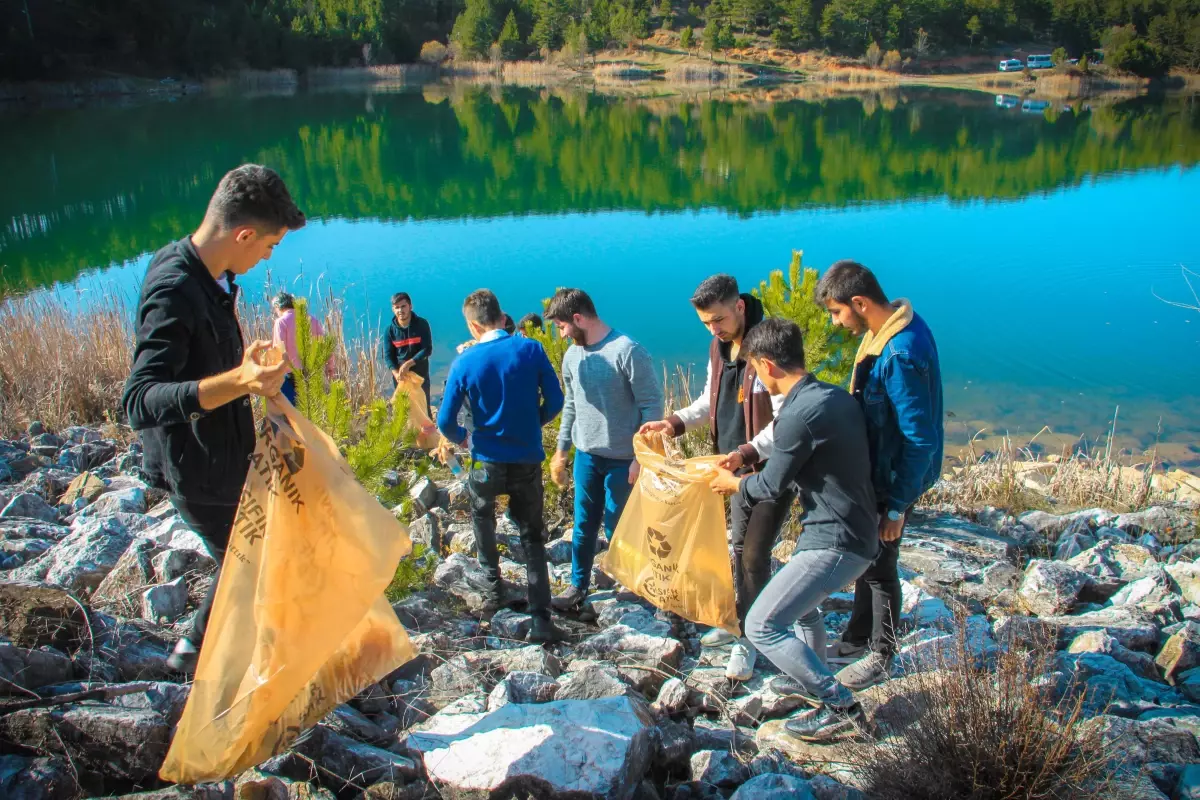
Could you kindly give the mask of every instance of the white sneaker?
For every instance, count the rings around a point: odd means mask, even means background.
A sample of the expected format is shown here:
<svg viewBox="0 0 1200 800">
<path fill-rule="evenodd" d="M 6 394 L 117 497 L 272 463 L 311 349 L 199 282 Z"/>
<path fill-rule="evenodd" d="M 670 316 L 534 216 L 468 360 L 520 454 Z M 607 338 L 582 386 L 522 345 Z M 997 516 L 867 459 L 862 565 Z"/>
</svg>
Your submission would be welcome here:
<svg viewBox="0 0 1200 800">
<path fill-rule="evenodd" d="M 701 645 L 705 647 L 717 647 L 724 646 L 733 642 L 736 638 L 730 633 L 720 628 L 712 628 L 700 638 Z"/>
<path fill-rule="evenodd" d="M 733 645 L 726 667 L 725 675 L 728 680 L 737 681 L 749 681 L 752 677 L 757 654 L 755 649 L 747 640 L 742 639 Z"/>
</svg>

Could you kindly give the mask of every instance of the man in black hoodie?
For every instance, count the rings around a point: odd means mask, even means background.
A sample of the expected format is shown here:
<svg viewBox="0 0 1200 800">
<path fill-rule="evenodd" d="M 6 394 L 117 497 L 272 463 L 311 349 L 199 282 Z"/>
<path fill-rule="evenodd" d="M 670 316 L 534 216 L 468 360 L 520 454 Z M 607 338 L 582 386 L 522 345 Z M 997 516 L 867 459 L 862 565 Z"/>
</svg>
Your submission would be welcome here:
<svg viewBox="0 0 1200 800">
<path fill-rule="evenodd" d="M 750 294 L 740 294 L 735 277 L 717 274 L 701 283 L 690 300 L 701 321 L 712 334 L 705 387 L 694 403 L 663 420 L 645 424 L 640 432 L 661 432 L 676 436 L 694 428 L 709 425 L 714 453 L 725 454 L 722 466 L 740 475 L 762 470 L 773 449 L 773 422 L 784 397 L 772 397 L 755 373 L 755 368 L 740 352 L 745 336 L 764 319 L 763 304 Z M 789 489 L 777 497 L 752 506 L 737 495 L 731 499 L 732 542 L 734 549 L 733 567 L 739 617 L 744 626 L 746 613 L 770 578 L 771 550 L 795 497 Z M 733 643 L 725 674 L 729 680 L 746 681 L 752 678 L 756 652 L 747 639 L 738 640 L 717 627 L 702 636 L 701 643 L 712 647 Z"/>
<path fill-rule="evenodd" d="M 428 415 L 430 404 L 430 387 L 429 358 L 432 352 L 432 339 L 430 326 L 426 320 L 413 312 L 411 298 L 407 292 L 399 292 L 392 297 L 393 321 L 385 332 L 382 344 L 383 357 L 390 370 L 397 385 L 410 370 L 422 377 Z"/>
<path fill-rule="evenodd" d="M 291 368 L 286 357 L 273 365 L 263 365 L 271 341 L 257 341 L 245 348 L 236 312 L 238 288 L 233 280 L 267 258 L 285 234 L 306 224 L 279 175 L 266 167 L 247 164 L 224 175 L 209 203 L 203 222 L 194 233 L 159 250 L 151 260 L 143 285 L 137 311 L 134 362 L 121 400 L 132 428 L 140 432 L 144 451 L 143 468 L 151 484 L 167 491 L 182 520 L 203 540 L 218 564 L 223 560 L 256 440 L 250 395 L 276 396 Z M 215 579 L 192 624 L 190 632 L 179 640 L 167 664 L 184 672 L 194 665 L 217 586 Z"/>
</svg>

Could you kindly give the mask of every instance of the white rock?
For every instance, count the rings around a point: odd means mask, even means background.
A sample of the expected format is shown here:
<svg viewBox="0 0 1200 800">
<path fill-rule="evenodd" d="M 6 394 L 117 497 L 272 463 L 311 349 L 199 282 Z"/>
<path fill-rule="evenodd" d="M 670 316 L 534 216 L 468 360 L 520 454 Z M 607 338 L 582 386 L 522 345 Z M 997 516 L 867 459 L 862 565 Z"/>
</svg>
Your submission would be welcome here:
<svg viewBox="0 0 1200 800">
<path fill-rule="evenodd" d="M 45 575 L 45 581 L 72 591 L 86 593 L 95 589 L 116 564 L 133 539 L 125 527 L 112 518 L 91 520 L 50 549 L 39 561 L 49 560 L 49 567 Z"/>
<path fill-rule="evenodd" d="M 430 780 L 453 796 L 474 793 L 482 796 L 502 786 L 510 793 L 534 793 L 548 800 L 565 796 L 587 796 L 629 800 L 642 778 L 651 759 L 653 721 L 643 706 L 627 697 L 586 701 L 560 701 L 534 705 L 510 704 L 488 713 L 450 713 L 447 707 L 408 735 L 406 746 L 422 755 Z"/>
<path fill-rule="evenodd" d="M 179 577 L 169 582 L 151 587 L 143 592 L 143 618 L 151 622 L 173 622 L 185 612 L 188 598 L 188 589 L 183 577 Z"/>
</svg>

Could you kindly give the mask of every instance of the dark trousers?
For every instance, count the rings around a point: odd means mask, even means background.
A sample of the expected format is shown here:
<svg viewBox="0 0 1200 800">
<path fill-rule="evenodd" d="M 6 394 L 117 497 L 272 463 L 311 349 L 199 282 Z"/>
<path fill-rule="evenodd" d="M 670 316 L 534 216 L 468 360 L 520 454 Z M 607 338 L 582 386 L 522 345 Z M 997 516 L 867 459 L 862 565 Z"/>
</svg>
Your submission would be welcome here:
<svg viewBox="0 0 1200 800">
<path fill-rule="evenodd" d="M 847 627 L 842 637 L 843 642 L 860 645 L 869 644 L 872 650 L 893 657 L 897 651 L 896 630 L 899 626 L 902 604 L 902 591 L 898 567 L 901 539 L 891 542 L 880 542 L 881 548 L 875 560 L 856 581 L 853 610 Z"/>
<path fill-rule="evenodd" d="M 496 497 L 507 494 L 509 515 L 517 526 L 526 558 L 529 614 L 549 618 L 550 599 L 549 578 L 543 539 L 543 488 L 541 465 L 478 462 L 478 466 L 470 470 L 468 484 L 471 499 L 471 515 L 477 542 L 480 562 L 490 580 L 498 586 L 501 578 L 496 538 Z"/>
<path fill-rule="evenodd" d="M 771 578 L 771 560 L 773 547 L 795 499 L 794 493 L 789 491 L 776 500 L 760 502 L 752 506 L 748 505 L 738 493 L 731 497 L 731 521 L 734 558 L 733 570 L 738 618 L 744 631 L 747 612 Z"/>
<path fill-rule="evenodd" d="M 171 501 L 182 519 L 207 545 L 218 565 L 218 570 L 208 591 L 197 611 L 192 623 L 191 632 L 186 636 L 198 649 L 203 641 L 211 608 L 217 589 L 221 567 L 236 515 L 237 505 L 191 503 L 179 496 L 171 496 Z"/>
</svg>

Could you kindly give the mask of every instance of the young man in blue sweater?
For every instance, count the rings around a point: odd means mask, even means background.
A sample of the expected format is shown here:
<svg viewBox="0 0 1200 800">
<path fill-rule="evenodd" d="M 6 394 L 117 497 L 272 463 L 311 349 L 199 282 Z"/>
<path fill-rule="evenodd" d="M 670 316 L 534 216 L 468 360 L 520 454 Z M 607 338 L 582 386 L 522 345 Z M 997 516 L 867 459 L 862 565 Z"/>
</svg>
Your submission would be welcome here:
<svg viewBox="0 0 1200 800">
<path fill-rule="evenodd" d="M 473 525 L 481 561 L 490 582 L 487 605 L 494 610 L 502 605 L 501 577 L 496 539 L 496 497 L 508 495 L 510 516 L 517 525 L 525 554 L 528 579 L 528 612 L 534 617 L 528 641 L 542 643 L 561 640 L 561 634 L 550 621 L 550 588 L 543 538 L 543 489 L 541 465 L 546 456 L 542 440 L 542 427 L 559 415 L 565 400 L 556 374 L 540 344 L 529 338 L 513 336 L 504 330 L 505 316 L 494 293 L 479 289 L 466 298 L 462 310 L 475 345 L 463 352 L 451 366 L 437 420 L 438 429 L 451 443 L 468 445 L 473 465 L 468 478 Z M 468 404 L 473 422 L 473 434 L 458 425 L 458 412 L 464 403 Z"/>
<path fill-rule="evenodd" d="M 815 297 L 828 308 L 834 323 L 863 337 L 855 359 L 851 392 L 864 411 L 869 444 L 873 486 L 880 516 L 880 555 L 856 582 L 854 608 L 846 631 L 828 655 L 830 663 L 853 662 L 837 675 L 840 683 L 858 692 L 887 678 L 897 649 L 895 632 L 901 612 L 902 594 L 898 567 L 900 540 L 910 509 L 939 477 L 943 455 L 943 399 L 938 350 L 930 329 L 906 299 L 890 302 L 873 273 L 858 262 L 843 260 L 832 265 L 819 282 Z"/>
</svg>

